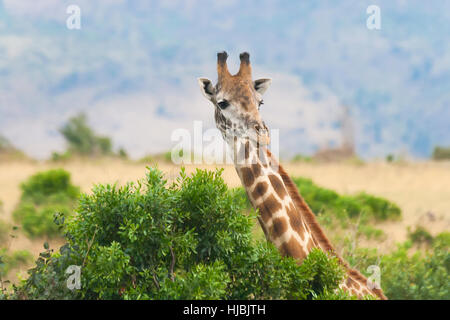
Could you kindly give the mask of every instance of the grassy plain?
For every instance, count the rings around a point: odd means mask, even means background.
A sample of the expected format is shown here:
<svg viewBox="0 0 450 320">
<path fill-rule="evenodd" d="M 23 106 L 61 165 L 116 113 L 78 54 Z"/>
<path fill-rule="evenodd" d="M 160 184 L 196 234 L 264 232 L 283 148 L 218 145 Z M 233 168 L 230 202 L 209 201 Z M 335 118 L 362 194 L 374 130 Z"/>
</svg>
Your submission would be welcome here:
<svg viewBox="0 0 450 320">
<path fill-rule="evenodd" d="M 402 210 L 402 220 L 377 224 L 377 228 L 382 229 L 386 235 L 386 239 L 358 244 L 368 247 L 376 247 L 383 253 L 395 248 L 395 243 L 406 240 L 408 227 L 423 226 L 433 235 L 450 229 L 450 162 L 430 162 L 392 163 L 379 162 L 359 163 L 311 163 L 305 162 L 285 163 L 284 167 L 291 176 L 300 176 L 312 179 L 317 185 L 332 189 L 341 194 L 354 194 L 362 191 L 385 198 L 397 204 Z M 22 161 L 0 161 L 0 200 L 3 204 L 0 213 L 0 220 L 13 224 L 12 213 L 21 196 L 20 183 L 36 172 L 56 168 L 63 168 L 71 173 L 73 183 L 81 188 L 82 192 L 89 192 L 94 184 L 116 183 L 120 185 L 145 177 L 147 164 L 123 160 L 100 159 L 89 161 L 76 160 L 65 163 Z M 42 244 L 48 240 L 51 248 L 57 249 L 63 243 L 59 239 L 28 239 L 19 229 L 16 233 L 16 238 L 11 238 L 7 244 L 9 250 L 28 250 L 35 258 L 43 249 Z M 224 166 L 223 177 L 230 187 L 240 186 L 240 182 L 233 166 Z M 157 166 L 166 173 L 169 181 L 177 177 L 180 167 L 162 162 Z M 187 173 L 193 172 L 196 168 L 213 169 L 217 166 L 210 165 L 194 166 L 189 164 L 186 168 Z M 20 270 L 11 270 L 15 273 L 26 271 L 26 265 Z M 331 239 L 335 230 L 326 230 Z M 256 225 L 255 230 L 262 233 Z"/>
</svg>

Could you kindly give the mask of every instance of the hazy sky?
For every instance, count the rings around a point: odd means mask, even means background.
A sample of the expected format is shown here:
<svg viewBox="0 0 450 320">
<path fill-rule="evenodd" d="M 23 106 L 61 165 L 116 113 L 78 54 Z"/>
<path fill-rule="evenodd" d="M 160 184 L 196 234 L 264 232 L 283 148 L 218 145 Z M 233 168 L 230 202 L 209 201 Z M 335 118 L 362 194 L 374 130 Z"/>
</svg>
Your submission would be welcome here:
<svg viewBox="0 0 450 320">
<path fill-rule="evenodd" d="M 216 53 L 225 49 L 229 52 L 230 69 L 237 70 L 239 52 L 250 51 L 255 78 L 268 77 L 273 78 L 272 86 L 266 94 L 262 114 L 269 127 L 279 129 L 281 152 L 287 154 L 299 152 L 310 154 L 322 146 L 339 144 L 341 139 L 340 123 L 344 106 L 349 108 L 353 120 L 357 150 L 362 157 L 384 157 L 388 153 L 406 153 L 419 157 L 428 156 L 435 145 L 450 145 L 450 2 L 442 1 L 244 1 L 151 1 L 129 0 L 77 1 L 45 0 L 35 1 L 0 0 L 0 134 L 34 157 L 48 157 L 52 150 L 64 150 L 64 142 L 57 129 L 72 115 L 84 110 L 98 132 L 112 137 L 116 147 L 125 147 L 134 158 L 148 153 L 169 150 L 174 143 L 169 138 L 176 128 L 192 129 L 194 120 L 204 121 L 204 130 L 213 127 L 213 107 L 201 95 L 196 79 L 201 76 L 216 80 Z M 81 30 L 69 30 L 66 26 L 67 8 L 72 3 L 81 8 Z M 378 5 L 381 11 L 381 30 L 368 30 L 366 8 L 372 4 Z"/>
</svg>

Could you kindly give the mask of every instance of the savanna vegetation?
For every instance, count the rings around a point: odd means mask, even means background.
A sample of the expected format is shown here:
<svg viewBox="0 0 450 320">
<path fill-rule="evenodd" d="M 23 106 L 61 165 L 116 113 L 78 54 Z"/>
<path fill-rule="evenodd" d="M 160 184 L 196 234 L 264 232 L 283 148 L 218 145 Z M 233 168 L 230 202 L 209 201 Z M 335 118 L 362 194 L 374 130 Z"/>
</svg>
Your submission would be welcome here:
<svg viewBox="0 0 450 320">
<path fill-rule="evenodd" d="M 9 299 L 352 299 L 347 294 L 335 290 L 344 273 L 335 260 L 321 251 L 314 251 L 300 267 L 291 259 L 282 257 L 274 247 L 255 235 L 254 228 L 256 213 L 250 208 L 242 188 L 229 189 L 221 177 L 221 173 L 201 170 L 190 176 L 181 171 L 179 179 L 169 184 L 158 169 L 150 168 L 144 180 L 121 187 L 113 185 L 97 185 L 90 194 L 82 194 L 74 210 L 77 214 L 57 215 L 51 221 L 68 242 L 55 253 L 46 246 L 26 279 L 8 289 L 3 285 L 2 298 Z M 380 254 L 376 248 L 354 247 L 351 237 L 377 237 L 376 222 L 399 219 L 402 213 L 397 205 L 385 199 L 362 193 L 351 196 L 344 196 L 316 185 L 309 179 L 295 178 L 295 183 L 322 223 L 329 227 L 342 230 L 342 234 L 351 236 L 338 239 L 345 248 L 344 258 L 368 277 L 371 273 L 369 267 L 375 265 L 381 269 L 381 285 L 389 299 L 450 299 L 449 284 L 450 257 L 449 253 L 450 237 L 448 233 L 441 233 L 435 237 L 420 228 L 410 232 L 410 239 L 388 254 Z M 47 197 L 76 199 L 77 190 L 62 172 L 32 178 L 22 186 L 24 201 L 31 197 L 35 206 Z M 66 269 L 72 265 L 81 266 L 81 289 L 68 290 Z M 15 262 L 27 259 L 19 254 L 16 258 L 3 252 L 3 265 L 11 269 Z M 55 197 L 55 185 L 66 192 Z M 357 225 L 356 233 L 347 231 Z M 49 180 L 53 183 L 42 183 Z"/>
<path fill-rule="evenodd" d="M 14 221 L 22 226 L 24 232 L 30 237 L 40 237 L 45 236 L 50 238 L 61 235 L 57 225 L 54 222 L 54 216 L 56 212 L 61 217 L 66 217 L 72 214 L 75 204 L 80 192 L 79 188 L 71 184 L 70 173 L 62 169 L 55 169 L 48 171 L 37 173 L 21 184 L 22 195 L 19 203 L 13 214 Z"/>
<path fill-rule="evenodd" d="M 72 183 L 70 173 L 62 169 L 51 169 L 34 174 L 20 184 L 21 198 L 12 213 L 13 221 L 0 220 L 0 297 L 6 299 L 352 299 L 335 288 L 344 274 L 336 260 L 320 251 L 314 251 L 302 265 L 298 266 L 293 260 L 281 257 L 276 249 L 265 241 L 243 188 L 229 189 L 218 172 L 198 171 L 190 177 L 182 171 L 176 182 L 169 184 L 158 169 L 150 168 L 145 179 L 122 187 L 107 184 L 95 186 L 91 194 L 82 194 L 79 188 Z M 422 225 L 408 231 L 408 240 L 399 244 L 389 252 L 380 253 L 376 247 L 366 248 L 355 244 L 361 240 L 382 241 L 387 235 L 377 224 L 402 219 L 401 207 L 391 201 L 364 192 L 342 195 L 331 189 L 319 186 L 310 179 L 298 177 L 293 179 L 305 200 L 317 216 L 320 223 L 328 232 L 329 237 L 347 261 L 367 276 L 371 274 L 369 266 L 377 265 L 381 271 L 381 285 L 389 299 L 450 299 L 449 278 L 450 260 L 449 253 L 450 237 L 447 231 L 434 236 Z M 60 130 L 67 144 L 66 152 L 53 154 L 52 162 L 64 162 L 77 158 L 89 159 L 101 157 L 129 158 L 123 147 L 114 153 L 112 139 L 97 134 L 89 125 L 86 115 L 80 114 L 71 118 Z M 19 231 L 31 239 L 63 239 L 66 243 L 55 253 L 47 244 L 26 277 L 12 286 L 4 277 L 19 268 L 30 265 L 34 255 L 26 250 L 10 250 L 9 245 Z M 26 159 L 25 155 L 4 138 L 0 137 L 0 159 Z M 81 289 L 68 290 L 66 269 L 72 265 L 81 266 Z M 172 162 L 172 151 L 145 156 L 136 163 L 155 164 Z M 431 157 L 435 160 L 450 159 L 449 148 L 436 147 Z M 292 159 L 294 163 L 317 165 L 312 157 L 297 155 Z M 399 162 L 400 158 L 388 154 L 387 162 Z M 346 164 L 361 165 L 362 160 L 348 159 Z M 185 151 L 179 150 L 178 154 L 181 158 Z"/>
<path fill-rule="evenodd" d="M 175 183 L 168 185 L 161 172 L 155 169 L 150 169 L 145 180 L 119 188 L 113 185 L 101 185 L 94 187 L 92 195 L 81 195 L 76 215 L 57 221 L 64 232 L 67 243 L 57 253 L 47 250 L 41 254 L 34 268 L 29 271 L 29 277 L 8 293 L 3 291 L 3 298 L 46 299 L 273 299 L 326 299 L 351 298 L 341 291 L 335 292 L 344 272 L 335 259 L 318 250 L 313 252 L 300 267 L 293 259 L 282 257 L 271 244 L 253 239 L 252 230 L 256 213 L 242 214 L 246 201 L 239 192 L 228 189 L 220 175 L 220 171 L 212 172 L 198 170 L 193 176 L 188 176 L 181 171 L 180 176 Z M 67 276 L 64 271 L 71 265 L 81 266 L 81 289 L 72 291 L 67 288 Z"/>
</svg>

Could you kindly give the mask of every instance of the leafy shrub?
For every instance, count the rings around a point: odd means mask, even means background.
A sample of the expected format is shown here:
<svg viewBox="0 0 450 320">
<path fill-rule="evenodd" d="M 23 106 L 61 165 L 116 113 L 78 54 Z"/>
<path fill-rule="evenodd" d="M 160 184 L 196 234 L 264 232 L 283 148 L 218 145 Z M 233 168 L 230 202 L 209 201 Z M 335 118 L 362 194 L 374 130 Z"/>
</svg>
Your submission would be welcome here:
<svg viewBox="0 0 450 320">
<path fill-rule="evenodd" d="M 92 194 L 81 196 L 76 214 L 63 222 L 67 243 L 56 254 L 48 249 L 41 254 L 29 276 L 12 294 L 11 298 L 44 299 L 284 299 L 351 298 L 339 290 L 335 291 L 343 276 L 343 271 L 337 260 L 316 249 L 307 258 L 300 267 L 292 258 L 283 258 L 274 246 L 264 241 L 254 241 L 251 232 L 255 216 L 255 211 L 244 216 L 245 200 L 239 193 L 228 189 L 221 177 L 221 171 L 211 172 L 199 170 L 191 176 L 187 176 L 182 168 L 180 176 L 174 184 L 168 185 L 159 170 L 150 168 L 145 180 L 119 188 L 113 185 L 97 185 Z M 69 265 L 81 265 L 81 290 L 70 291 L 66 286 L 67 276 L 65 272 Z"/>
<path fill-rule="evenodd" d="M 54 222 L 54 214 L 57 213 L 67 216 L 71 213 L 79 194 L 79 188 L 73 185 L 70 180 L 70 173 L 62 169 L 56 169 L 38 173 L 30 177 L 28 180 L 21 184 L 22 194 L 21 201 L 13 214 L 14 221 L 21 223 L 23 228 L 27 235 L 34 237 L 45 235 L 49 237 L 59 236 L 60 232 L 58 227 Z"/>
<path fill-rule="evenodd" d="M 450 158 L 450 147 L 442 147 L 436 146 L 433 151 L 432 156 L 433 159 L 436 160 L 449 160 Z"/>
<path fill-rule="evenodd" d="M 39 204 L 50 201 L 54 203 L 65 203 L 70 200 L 72 201 L 77 199 L 79 192 L 79 188 L 72 185 L 70 181 L 70 173 L 62 169 L 55 169 L 38 173 L 32 176 L 25 182 L 21 184 L 22 194 L 22 200 L 26 201 L 30 201 L 36 204 Z M 50 196 L 52 200 L 48 200 Z"/>
<path fill-rule="evenodd" d="M 412 245 L 408 242 L 402 245 L 392 254 L 383 256 L 381 264 L 382 284 L 386 295 L 392 299 L 450 299 L 450 258 L 449 247 L 441 244 L 436 245 L 429 251 L 425 253 L 417 252 L 410 257 L 408 250 Z"/>
<path fill-rule="evenodd" d="M 441 247 L 446 248 L 450 247 L 450 232 L 442 232 L 434 237 L 433 242 L 434 245 L 437 246 Z"/>
<path fill-rule="evenodd" d="M 433 299 L 450 299 L 450 254 L 449 250 L 450 246 L 450 240 L 449 233 L 443 233 L 436 236 L 428 250 L 411 253 L 412 241 L 407 241 L 398 245 L 395 251 L 380 256 L 376 248 L 358 248 L 352 251 L 347 252 L 344 257 L 351 265 L 357 268 L 367 276 L 371 274 L 366 272 L 369 265 L 379 265 L 381 277 L 381 286 L 385 294 L 389 299 L 406 300 L 412 299 L 416 300 Z"/>
<path fill-rule="evenodd" d="M 424 227 L 420 226 L 416 226 L 415 230 L 413 231 L 408 230 L 408 236 L 412 243 L 419 244 L 431 244 L 433 241 L 433 237 Z"/>
<path fill-rule="evenodd" d="M 401 216 L 401 209 L 395 204 L 387 200 L 380 197 L 373 196 L 363 192 L 358 194 L 354 198 L 364 209 L 371 216 L 380 221 L 389 220 L 398 220 Z"/>
<path fill-rule="evenodd" d="M 60 235 L 60 231 L 59 227 L 55 224 L 55 220 L 54 216 L 56 213 L 66 216 L 70 215 L 70 210 L 67 206 L 61 205 L 56 206 L 46 206 L 40 210 L 37 210 L 25 216 L 22 221 L 22 225 L 23 229 L 29 236 L 34 237 L 42 236 L 44 235 L 50 238 L 52 238 Z"/>
<path fill-rule="evenodd" d="M 293 180 L 305 200 L 311 208 L 314 213 L 318 215 L 323 214 L 330 214 L 342 220 L 359 217 L 363 215 L 365 219 L 370 218 L 378 220 L 398 219 L 401 215 L 401 210 L 397 205 L 385 199 L 362 193 L 352 196 L 343 196 L 330 189 L 320 187 L 314 184 L 311 179 L 301 178 L 294 178 Z"/>
</svg>

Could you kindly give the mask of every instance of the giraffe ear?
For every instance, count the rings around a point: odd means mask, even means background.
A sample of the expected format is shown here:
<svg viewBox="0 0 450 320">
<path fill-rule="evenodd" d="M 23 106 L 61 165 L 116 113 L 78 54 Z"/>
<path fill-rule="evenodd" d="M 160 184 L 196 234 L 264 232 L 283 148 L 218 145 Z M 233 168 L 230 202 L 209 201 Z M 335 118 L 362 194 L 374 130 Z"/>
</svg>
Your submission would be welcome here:
<svg viewBox="0 0 450 320">
<path fill-rule="evenodd" d="M 272 80 L 270 79 L 259 79 L 254 81 L 254 87 L 257 92 L 262 95 L 263 94 L 264 94 L 267 89 L 268 89 L 270 85 Z"/>
<path fill-rule="evenodd" d="M 199 78 L 198 81 L 202 94 L 210 101 L 214 99 L 214 88 L 211 81 L 209 79 L 203 78 Z"/>
</svg>

